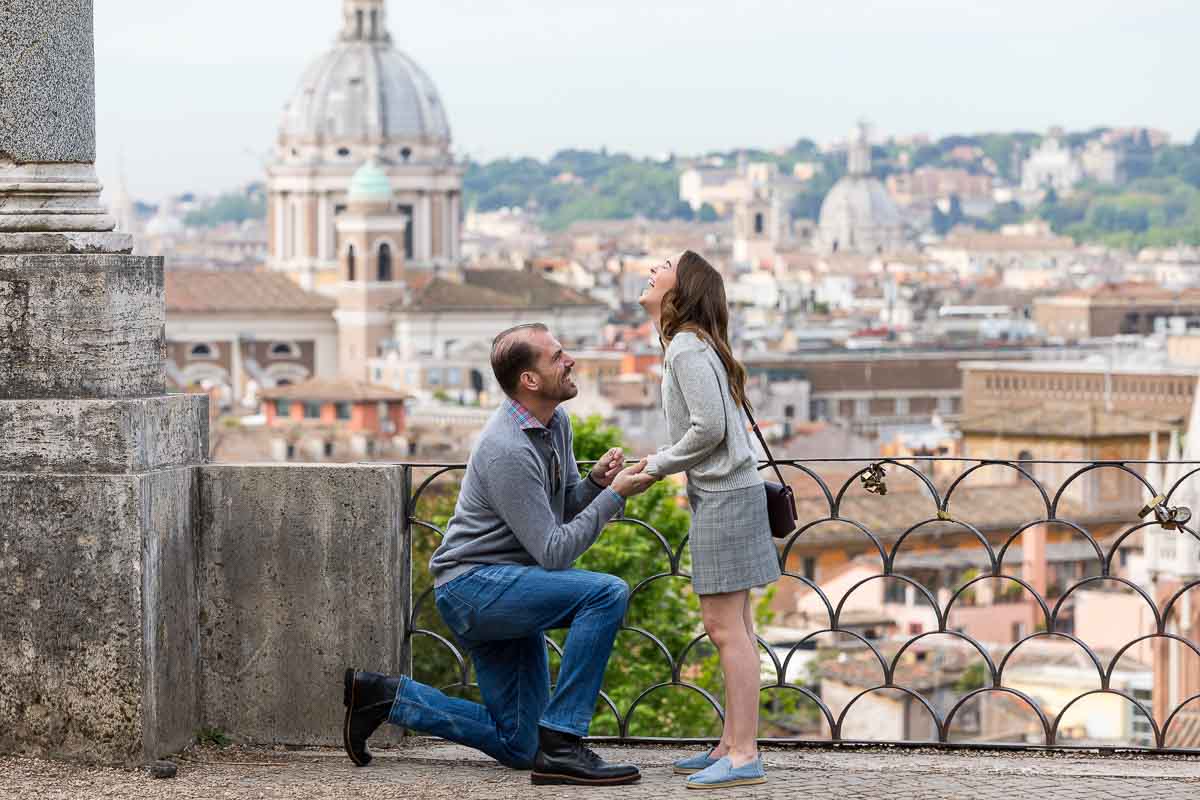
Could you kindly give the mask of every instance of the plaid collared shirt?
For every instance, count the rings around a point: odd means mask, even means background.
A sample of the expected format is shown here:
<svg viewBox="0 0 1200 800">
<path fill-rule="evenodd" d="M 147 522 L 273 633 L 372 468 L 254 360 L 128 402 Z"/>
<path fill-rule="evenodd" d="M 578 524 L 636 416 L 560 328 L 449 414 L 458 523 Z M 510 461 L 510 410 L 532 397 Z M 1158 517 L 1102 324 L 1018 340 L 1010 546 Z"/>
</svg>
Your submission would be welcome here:
<svg viewBox="0 0 1200 800">
<path fill-rule="evenodd" d="M 547 429 L 522 403 L 510 398 L 508 398 L 505 405 L 506 409 L 522 430 L 537 429 Z"/>
</svg>

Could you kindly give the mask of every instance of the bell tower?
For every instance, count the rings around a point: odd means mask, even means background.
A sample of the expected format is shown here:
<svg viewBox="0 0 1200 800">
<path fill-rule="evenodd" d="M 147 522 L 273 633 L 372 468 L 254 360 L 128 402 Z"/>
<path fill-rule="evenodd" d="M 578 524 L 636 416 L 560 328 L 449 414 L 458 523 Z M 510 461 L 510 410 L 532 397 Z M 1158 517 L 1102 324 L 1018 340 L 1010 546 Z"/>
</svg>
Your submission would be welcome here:
<svg viewBox="0 0 1200 800">
<path fill-rule="evenodd" d="M 335 314 L 339 332 L 339 371 L 344 378 L 370 381 L 368 361 L 382 354 L 381 345 L 393 335 L 390 306 L 402 299 L 407 288 L 404 278 L 404 234 L 410 218 L 396 209 L 392 184 L 377 162 L 369 161 L 354 174 L 348 196 L 348 208 L 336 221 L 336 246 L 339 257 L 341 283 L 338 290 L 338 308 Z"/>
</svg>

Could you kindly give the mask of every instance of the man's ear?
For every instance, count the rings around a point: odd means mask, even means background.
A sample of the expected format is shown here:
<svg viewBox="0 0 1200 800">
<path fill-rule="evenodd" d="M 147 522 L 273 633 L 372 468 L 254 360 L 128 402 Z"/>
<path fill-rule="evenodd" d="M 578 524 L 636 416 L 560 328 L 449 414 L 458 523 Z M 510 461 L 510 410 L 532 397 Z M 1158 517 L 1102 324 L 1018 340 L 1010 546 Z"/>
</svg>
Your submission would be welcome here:
<svg viewBox="0 0 1200 800">
<path fill-rule="evenodd" d="M 525 388 L 531 392 L 535 392 L 539 391 L 540 385 L 540 377 L 534 371 L 526 371 L 521 374 L 520 383 Z"/>
</svg>

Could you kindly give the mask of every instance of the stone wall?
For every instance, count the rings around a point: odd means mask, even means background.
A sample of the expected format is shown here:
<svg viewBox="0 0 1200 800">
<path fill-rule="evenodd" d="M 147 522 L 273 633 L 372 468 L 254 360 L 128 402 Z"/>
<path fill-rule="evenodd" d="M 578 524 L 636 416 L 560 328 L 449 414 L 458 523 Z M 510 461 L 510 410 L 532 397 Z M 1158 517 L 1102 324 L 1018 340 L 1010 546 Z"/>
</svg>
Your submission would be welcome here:
<svg viewBox="0 0 1200 800">
<path fill-rule="evenodd" d="M 392 673 L 401 672 L 408 605 L 408 547 L 402 536 L 406 492 L 400 467 L 363 465 L 298 465 L 276 466 L 211 465 L 200 468 L 198 518 L 201 715 L 203 723 L 241 740 L 272 744 L 341 745 L 342 675 L 347 666 Z"/>
<path fill-rule="evenodd" d="M 180 468 L 138 475 L 0 474 L 0 609 L 0 750 L 108 762 L 140 762 L 145 755 L 175 751 L 189 744 L 199 721 L 196 658 L 195 558 L 191 535 L 194 469 Z"/>
</svg>

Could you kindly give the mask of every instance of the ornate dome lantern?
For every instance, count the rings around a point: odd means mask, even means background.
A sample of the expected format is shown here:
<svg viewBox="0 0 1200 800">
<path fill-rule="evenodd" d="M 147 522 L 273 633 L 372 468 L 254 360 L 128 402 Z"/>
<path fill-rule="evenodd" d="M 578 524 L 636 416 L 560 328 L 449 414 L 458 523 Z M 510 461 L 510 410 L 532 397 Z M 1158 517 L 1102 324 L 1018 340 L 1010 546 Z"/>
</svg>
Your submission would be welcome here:
<svg viewBox="0 0 1200 800">
<path fill-rule="evenodd" d="M 452 161 L 450 128 L 443 102 L 431 78 L 408 56 L 396 48 L 387 27 L 387 0 L 343 0 L 342 23 L 332 48 L 309 65 L 284 110 L 273 160 L 268 169 L 270 267 L 292 273 L 303 286 L 331 290 L 337 281 L 336 217 L 345 211 L 351 180 L 356 170 L 373 158 L 391 186 L 396 211 L 408 216 L 410 229 L 404 236 L 405 257 L 414 267 L 448 264 L 459 258 L 462 170 Z"/>
</svg>

